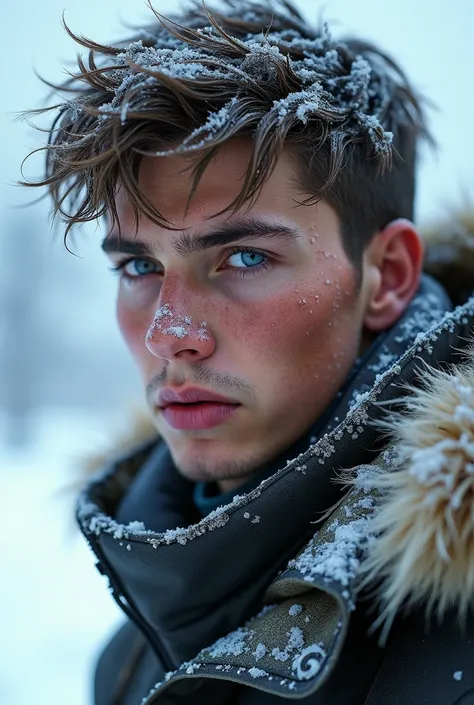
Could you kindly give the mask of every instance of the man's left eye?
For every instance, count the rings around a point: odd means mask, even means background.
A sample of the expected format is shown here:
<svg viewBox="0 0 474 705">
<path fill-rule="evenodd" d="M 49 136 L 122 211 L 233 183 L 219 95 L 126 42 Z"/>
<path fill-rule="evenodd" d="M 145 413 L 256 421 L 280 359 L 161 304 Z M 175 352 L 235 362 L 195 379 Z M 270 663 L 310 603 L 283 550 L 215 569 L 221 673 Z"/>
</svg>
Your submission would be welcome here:
<svg viewBox="0 0 474 705">
<path fill-rule="evenodd" d="M 227 262 L 230 266 L 237 268 L 251 268 L 265 263 L 266 257 L 262 252 L 242 250 L 232 254 L 228 257 Z"/>
</svg>

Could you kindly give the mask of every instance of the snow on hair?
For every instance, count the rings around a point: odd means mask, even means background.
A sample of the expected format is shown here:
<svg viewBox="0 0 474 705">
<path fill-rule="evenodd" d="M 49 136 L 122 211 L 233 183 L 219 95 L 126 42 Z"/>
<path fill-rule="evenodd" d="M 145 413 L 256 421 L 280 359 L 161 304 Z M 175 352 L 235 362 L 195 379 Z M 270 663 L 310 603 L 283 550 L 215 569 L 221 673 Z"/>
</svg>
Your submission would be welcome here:
<svg viewBox="0 0 474 705">
<path fill-rule="evenodd" d="M 191 198 L 203 172 L 220 145 L 235 136 L 252 137 L 253 151 L 240 193 L 225 210 L 234 210 L 256 197 L 272 170 L 285 143 L 315 155 L 310 164 L 321 173 L 304 190 L 309 196 L 304 203 L 314 203 L 330 191 L 355 147 L 371 178 L 389 169 L 393 156 L 392 139 L 405 131 L 415 139 L 427 136 L 419 100 L 396 64 L 370 44 L 358 40 L 334 41 L 327 25 L 313 31 L 287 0 L 252 2 L 244 0 L 223 0 L 219 10 L 210 11 L 203 5 L 192 1 L 185 13 L 170 19 L 153 12 L 159 21 L 128 42 L 117 46 L 105 46 L 66 31 L 82 46 L 90 50 L 87 62 L 79 56 L 78 71 L 61 89 L 73 95 L 66 102 L 36 112 L 57 111 L 46 150 L 46 178 L 31 185 L 48 186 L 53 197 L 54 211 L 65 219 L 67 227 L 108 214 L 113 224 L 117 216 L 114 199 L 118 182 L 126 191 L 138 217 L 140 212 L 166 228 L 169 224 L 137 187 L 138 166 L 143 155 L 195 154 Z M 394 149 L 412 171 L 411 142 L 407 159 L 402 141 Z"/>
</svg>

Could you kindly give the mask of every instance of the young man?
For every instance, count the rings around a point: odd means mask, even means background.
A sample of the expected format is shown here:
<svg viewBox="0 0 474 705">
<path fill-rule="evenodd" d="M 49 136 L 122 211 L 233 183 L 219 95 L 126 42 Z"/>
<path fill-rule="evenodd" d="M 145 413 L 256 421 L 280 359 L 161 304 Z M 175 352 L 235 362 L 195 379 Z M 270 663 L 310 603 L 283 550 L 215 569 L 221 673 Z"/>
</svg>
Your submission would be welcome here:
<svg viewBox="0 0 474 705">
<path fill-rule="evenodd" d="M 67 226 L 104 217 L 109 228 L 102 246 L 119 276 L 118 317 L 123 335 L 142 374 L 154 437 L 113 462 L 79 500 L 79 523 L 128 620 L 101 656 L 96 675 L 96 705 L 266 703 L 295 698 L 315 705 L 452 703 L 474 691 L 472 620 L 469 613 L 473 582 L 472 473 L 474 413 L 471 367 L 460 367 L 452 374 L 426 371 L 453 360 L 472 323 L 473 305 L 470 301 L 454 311 L 443 287 L 422 272 L 422 245 L 412 222 L 416 163 L 420 140 L 427 137 L 420 102 L 400 69 L 375 47 L 358 40 L 334 41 L 327 28 L 312 31 L 288 2 L 261 4 L 227 0 L 217 12 L 193 5 L 171 21 L 160 18 L 130 43 L 109 48 L 78 38 L 92 52 L 69 85 L 68 101 L 59 106 L 47 152 L 47 185 Z M 411 414 L 395 422 L 395 441 L 383 426 L 386 409 L 397 409 L 422 370 L 426 386 L 411 399 Z M 425 620 L 426 608 L 437 611 L 439 620 Z"/>
</svg>

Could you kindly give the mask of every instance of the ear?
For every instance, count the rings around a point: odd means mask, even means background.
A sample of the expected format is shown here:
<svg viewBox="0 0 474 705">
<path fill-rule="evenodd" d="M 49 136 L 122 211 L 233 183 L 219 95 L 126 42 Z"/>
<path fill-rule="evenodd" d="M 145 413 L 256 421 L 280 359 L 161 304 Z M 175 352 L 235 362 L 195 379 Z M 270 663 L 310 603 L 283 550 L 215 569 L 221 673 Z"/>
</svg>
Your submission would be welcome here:
<svg viewBox="0 0 474 705">
<path fill-rule="evenodd" d="M 397 321 L 417 291 L 421 274 L 423 258 L 423 247 L 420 237 L 413 224 L 404 218 L 390 222 L 381 232 L 377 233 L 367 248 L 364 255 L 364 267 L 368 282 L 368 296 L 363 323 L 366 330 L 376 332 L 389 328 Z"/>
</svg>

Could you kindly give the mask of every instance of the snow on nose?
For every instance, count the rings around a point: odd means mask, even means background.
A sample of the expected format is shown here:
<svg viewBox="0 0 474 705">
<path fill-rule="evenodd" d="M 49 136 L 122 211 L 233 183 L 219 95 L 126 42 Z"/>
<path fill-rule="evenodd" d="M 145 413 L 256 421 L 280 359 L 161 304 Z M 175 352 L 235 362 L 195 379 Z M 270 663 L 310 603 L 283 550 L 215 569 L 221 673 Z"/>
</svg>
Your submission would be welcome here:
<svg viewBox="0 0 474 705">
<path fill-rule="evenodd" d="M 210 337 L 205 320 L 193 326 L 193 320 L 190 315 L 174 313 L 171 307 L 167 302 L 158 308 L 154 315 L 153 320 L 146 334 L 145 341 L 148 349 L 153 352 L 151 349 L 154 340 L 161 335 L 173 336 L 181 340 L 187 337 L 199 341 L 210 341 Z"/>
</svg>

